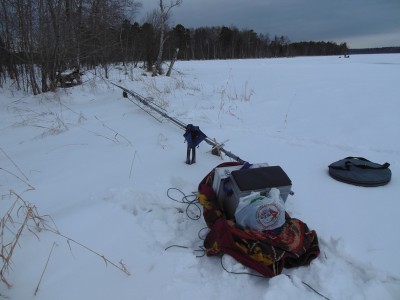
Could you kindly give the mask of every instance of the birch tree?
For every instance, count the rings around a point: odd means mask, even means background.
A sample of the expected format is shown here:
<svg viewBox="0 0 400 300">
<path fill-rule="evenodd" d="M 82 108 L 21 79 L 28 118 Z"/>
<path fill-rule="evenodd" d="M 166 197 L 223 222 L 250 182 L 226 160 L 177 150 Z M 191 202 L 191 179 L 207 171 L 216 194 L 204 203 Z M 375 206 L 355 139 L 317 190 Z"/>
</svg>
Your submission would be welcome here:
<svg viewBox="0 0 400 300">
<path fill-rule="evenodd" d="M 182 4 L 182 0 L 175 0 L 171 1 L 169 5 L 165 5 L 163 0 L 159 0 L 159 22 L 160 30 L 159 49 L 157 59 L 155 64 L 155 68 L 154 72 L 156 72 L 161 75 L 162 73 L 163 75 L 162 64 L 162 59 L 165 41 L 167 40 L 166 32 L 168 21 L 171 15 L 171 11 L 174 7 L 179 6 Z"/>
</svg>

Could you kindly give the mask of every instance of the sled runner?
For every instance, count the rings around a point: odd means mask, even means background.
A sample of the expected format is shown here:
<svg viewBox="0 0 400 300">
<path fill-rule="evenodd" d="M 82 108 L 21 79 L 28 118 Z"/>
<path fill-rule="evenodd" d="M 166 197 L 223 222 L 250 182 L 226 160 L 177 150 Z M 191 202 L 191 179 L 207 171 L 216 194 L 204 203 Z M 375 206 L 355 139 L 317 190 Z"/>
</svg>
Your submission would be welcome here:
<svg viewBox="0 0 400 300">
<path fill-rule="evenodd" d="M 236 169 L 240 169 L 244 164 L 235 162 L 221 164 L 212 170 L 200 183 L 198 189 L 199 194 L 198 198 L 200 203 L 203 207 L 203 216 L 207 225 L 210 230 L 206 237 L 204 244 L 207 256 L 227 254 L 231 256 L 244 265 L 258 272 L 266 277 L 272 277 L 281 274 L 283 268 L 289 268 L 307 265 L 318 256 L 320 252 L 316 231 L 308 229 L 307 225 L 300 220 L 293 218 L 286 212 L 284 214 L 284 224 L 280 227 L 273 230 L 260 231 L 241 226 L 236 221 L 234 217 L 228 216 L 223 208 L 213 187 L 214 180 L 220 180 L 221 175 L 215 176 L 217 168 L 226 167 Z"/>
</svg>

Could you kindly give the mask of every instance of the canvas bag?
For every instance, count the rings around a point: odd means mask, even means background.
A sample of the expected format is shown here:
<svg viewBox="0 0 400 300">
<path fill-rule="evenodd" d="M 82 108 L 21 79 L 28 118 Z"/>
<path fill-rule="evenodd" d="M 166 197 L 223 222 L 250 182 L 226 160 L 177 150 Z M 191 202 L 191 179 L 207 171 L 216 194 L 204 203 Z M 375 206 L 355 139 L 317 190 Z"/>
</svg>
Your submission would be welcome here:
<svg viewBox="0 0 400 300">
<path fill-rule="evenodd" d="M 347 157 L 329 165 L 329 175 L 333 178 L 339 181 L 355 185 L 368 187 L 381 186 L 386 184 L 390 182 L 391 178 L 391 170 L 389 169 L 390 163 L 378 164 L 370 161 L 362 157 Z"/>
</svg>

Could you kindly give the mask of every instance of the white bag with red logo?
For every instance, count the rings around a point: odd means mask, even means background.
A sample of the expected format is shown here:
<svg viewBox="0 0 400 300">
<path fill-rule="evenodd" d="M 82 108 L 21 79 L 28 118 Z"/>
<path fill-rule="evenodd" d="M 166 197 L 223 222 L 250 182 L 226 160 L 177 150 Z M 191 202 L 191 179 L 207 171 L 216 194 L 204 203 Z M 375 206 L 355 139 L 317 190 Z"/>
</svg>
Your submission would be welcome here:
<svg viewBox="0 0 400 300">
<path fill-rule="evenodd" d="M 281 227 L 285 222 L 285 205 L 283 200 L 280 196 L 280 191 L 276 188 L 272 188 L 267 196 L 262 196 L 258 193 L 254 192 L 247 196 L 240 198 L 238 206 L 235 213 L 236 223 L 244 227 L 259 231 L 270 231 Z"/>
</svg>

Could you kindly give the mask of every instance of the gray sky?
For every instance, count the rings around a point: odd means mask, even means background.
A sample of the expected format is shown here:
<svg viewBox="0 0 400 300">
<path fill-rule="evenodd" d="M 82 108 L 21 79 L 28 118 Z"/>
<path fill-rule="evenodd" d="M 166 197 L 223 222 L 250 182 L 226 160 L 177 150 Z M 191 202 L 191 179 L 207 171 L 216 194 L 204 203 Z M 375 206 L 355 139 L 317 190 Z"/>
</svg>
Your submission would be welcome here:
<svg viewBox="0 0 400 300">
<path fill-rule="evenodd" d="M 182 6 L 173 8 L 171 25 L 181 24 L 187 28 L 192 28 L 218 26 L 234 26 L 240 29 L 252 29 L 258 33 L 269 34 L 272 38 L 275 34 L 287 36 L 291 42 L 302 41 L 331 41 L 339 43 L 346 42 L 349 48 L 361 48 L 395 46 L 400 46 L 400 0 L 183 0 Z M 159 0 L 142 0 L 143 7 L 139 18 L 142 22 L 149 11 L 158 8 Z M 171 0 L 164 0 L 164 5 L 169 4 Z"/>
</svg>

